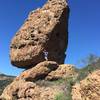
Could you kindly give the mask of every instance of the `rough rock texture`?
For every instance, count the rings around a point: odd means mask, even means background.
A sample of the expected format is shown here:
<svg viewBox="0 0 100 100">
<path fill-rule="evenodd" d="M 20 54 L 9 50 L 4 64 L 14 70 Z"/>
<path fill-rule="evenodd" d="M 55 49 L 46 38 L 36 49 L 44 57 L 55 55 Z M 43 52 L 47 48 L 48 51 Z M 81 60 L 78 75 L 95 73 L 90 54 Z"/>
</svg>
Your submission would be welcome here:
<svg viewBox="0 0 100 100">
<path fill-rule="evenodd" d="M 69 77 L 72 77 L 75 76 L 73 77 L 77 76 L 77 75 L 74 65 L 62 64 L 63 65 L 59 65 L 59 67 L 54 71 L 50 72 L 46 78 L 46 80 L 55 80 Z"/>
<path fill-rule="evenodd" d="M 65 96 L 65 95 L 69 96 L 69 92 L 68 91 L 70 87 L 70 82 L 66 85 L 67 80 L 62 80 L 61 85 L 60 82 L 56 83 L 56 81 L 47 81 L 50 80 L 64 78 L 75 75 L 76 73 L 74 68 L 70 65 L 57 65 L 64 63 L 64 60 L 66 56 L 65 53 L 67 47 L 68 41 L 68 25 L 69 9 L 66 0 L 48 0 L 46 4 L 43 7 L 31 12 L 29 15 L 27 19 L 19 30 L 15 35 L 13 39 L 12 40 L 10 47 L 10 53 L 11 63 L 17 67 L 27 69 L 23 72 L 17 77 L 15 79 L 12 83 L 5 88 L 1 96 L 0 95 L 0 100 L 55 100 L 55 96 L 57 95 L 58 97 Z M 44 55 L 44 51 L 48 52 L 48 61 L 44 61 L 45 59 Z M 60 99 L 63 100 L 65 99 Z"/>
<path fill-rule="evenodd" d="M 100 70 L 98 70 L 94 72 L 93 73 L 88 75 L 88 77 L 81 81 L 79 85 L 78 82 L 74 87 L 73 85 L 72 94 L 72 99 L 75 100 L 100 100 Z"/>
<path fill-rule="evenodd" d="M 65 85 L 67 84 L 67 81 L 66 80 L 62 80 L 62 82 L 60 83 L 56 81 L 51 81 L 45 80 L 48 75 L 48 74 L 52 73 L 52 71 L 56 70 L 57 73 L 56 74 L 60 77 L 56 77 L 59 79 L 60 78 L 65 78 L 69 76 L 69 75 L 72 76 L 76 74 L 75 69 L 74 70 L 73 65 L 61 65 L 59 66 L 56 62 L 52 61 L 46 61 L 42 62 L 31 68 L 27 70 L 26 70 L 23 72 L 17 77 L 15 79 L 12 83 L 5 88 L 1 96 L 0 95 L 0 100 L 55 100 L 56 96 L 57 96 L 61 95 L 62 97 L 63 98 L 69 95 L 68 88 L 69 90 L 69 85 Z M 53 80 L 56 76 L 52 76 Z M 60 99 L 63 100 L 65 99 Z M 59 70 L 59 74 L 58 72 Z"/>
<path fill-rule="evenodd" d="M 44 50 L 48 51 L 49 54 L 48 57 L 49 60 L 55 61 L 59 63 L 64 63 L 66 47 L 67 47 L 68 39 L 68 20 L 69 10 L 66 0 L 48 0 L 48 2 L 40 9 L 33 11 L 29 14 L 28 18 L 16 34 L 12 40 L 10 48 L 12 49 L 10 51 L 11 63 L 14 65 L 18 67 L 24 68 L 28 68 L 33 65 L 33 66 L 39 63 L 40 62 L 44 61 L 44 56 L 43 52 Z"/>
<path fill-rule="evenodd" d="M 4 91 L 0 98 L 0 100 L 3 100 L 3 98 L 7 100 L 54 100 L 56 94 L 62 91 L 60 89 L 59 87 L 53 87 L 55 86 L 49 87 L 39 87 L 41 86 L 34 84 L 36 83 L 31 82 L 27 82 L 23 80 L 19 80 L 21 81 L 15 81 L 11 84 L 8 86 L 7 87 Z"/>
<path fill-rule="evenodd" d="M 25 71 L 21 73 L 22 74 L 18 76 L 15 80 L 18 80 L 23 79 L 27 81 L 37 81 L 39 79 L 44 79 L 48 74 L 49 73 L 54 70 L 58 68 L 58 64 L 56 62 L 50 61 L 46 61 L 42 62 L 38 64 L 34 67 L 30 69 L 26 70 Z"/>
</svg>

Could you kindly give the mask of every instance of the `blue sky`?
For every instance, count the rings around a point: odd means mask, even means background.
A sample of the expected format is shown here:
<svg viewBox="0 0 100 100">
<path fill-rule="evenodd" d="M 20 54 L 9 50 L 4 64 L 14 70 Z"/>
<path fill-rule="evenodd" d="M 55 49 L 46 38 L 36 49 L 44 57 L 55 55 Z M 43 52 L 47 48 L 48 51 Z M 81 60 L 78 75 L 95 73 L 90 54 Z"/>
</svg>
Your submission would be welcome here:
<svg viewBox="0 0 100 100">
<path fill-rule="evenodd" d="M 82 59 L 91 53 L 100 56 L 100 16 L 100 11 L 99 13 L 100 7 L 100 0 L 69 0 L 70 11 L 69 28 L 69 43 L 67 51 L 67 56 L 65 60 L 65 63 L 70 64 L 74 64 L 77 66 L 79 66 L 79 60 Z M 12 66 L 10 63 L 9 54 L 9 46 L 12 38 L 18 29 L 20 28 L 24 21 L 27 17 L 30 11 L 42 6 L 46 1 L 47 0 L 0 0 L 0 72 L 11 75 L 18 75 L 22 70 Z"/>
</svg>

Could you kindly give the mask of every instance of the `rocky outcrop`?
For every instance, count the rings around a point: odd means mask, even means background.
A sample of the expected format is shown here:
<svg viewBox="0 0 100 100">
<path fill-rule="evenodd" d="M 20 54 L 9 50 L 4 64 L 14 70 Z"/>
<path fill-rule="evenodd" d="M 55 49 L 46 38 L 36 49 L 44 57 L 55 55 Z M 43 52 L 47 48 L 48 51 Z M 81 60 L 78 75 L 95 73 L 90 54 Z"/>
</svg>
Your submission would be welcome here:
<svg viewBox="0 0 100 100">
<path fill-rule="evenodd" d="M 28 18 L 16 34 L 12 40 L 10 48 L 11 48 L 10 53 L 11 63 L 16 66 L 18 67 L 25 68 L 29 68 L 32 66 L 34 66 L 39 63 L 43 61 L 44 61 L 44 56 L 43 51 L 45 50 L 49 53 L 48 55 L 48 59 L 52 61 L 56 61 L 58 63 L 64 63 L 65 56 L 65 51 L 67 46 L 68 40 L 68 20 L 69 10 L 66 0 L 48 0 L 48 2 L 40 9 L 33 11 L 29 14 Z"/>
<path fill-rule="evenodd" d="M 10 47 L 10 55 L 11 63 L 15 66 L 21 68 L 25 68 L 25 72 L 24 70 L 19 76 L 15 78 L 13 82 L 5 88 L 1 96 L 0 95 L 0 100 L 51 100 L 55 100 L 55 96 L 58 94 L 70 95 L 68 94 L 70 93 L 66 90 L 70 88 L 70 82 L 66 85 L 67 78 L 65 81 L 64 78 L 65 78 L 76 75 L 76 72 L 72 65 L 60 65 L 59 67 L 59 64 L 63 64 L 66 56 L 65 53 L 67 47 L 68 41 L 68 26 L 69 8 L 67 4 L 66 0 L 48 0 L 46 4 L 43 7 L 31 12 L 28 17 L 27 19 L 19 30 L 15 35 L 13 39 L 12 40 Z M 50 80 L 55 80 L 58 79 L 62 79 L 64 85 L 60 84 L 55 84 Z"/>
<path fill-rule="evenodd" d="M 3 93 L 1 97 L 0 97 L 1 99 L 0 100 L 4 100 L 2 99 L 7 100 L 54 100 L 56 94 L 60 92 L 62 92 L 59 87 L 54 86 L 50 87 L 43 87 L 45 86 L 39 87 L 41 86 L 34 84 L 36 83 L 31 82 L 27 82 L 23 80 L 18 80 L 20 81 L 15 81 L 6 88 Z"/>
<path fill-rule="evenodd" d="M 22 79 L 28 81 L 34 81 L 34 82 L 41 79 L 42 81 L 42 79 L 45 80 L 43 79 L 50 81 L 58 80 L 59 79 L 63 79 L 71 77 L 75 77 L 74 78 L 78 76 L 78 72 L 77 74 L 75 67 L 74 69 L 74 65 L 62 64 L 64 65 L 59 65 L 55 62 L 51 61 L 45 61 L 43 62 L 42 62 L 38 64 L 34 67 L 30 69 L 26 70 L 25 71 L 20 74 L 22 75 L 20 75 L 14 79 L 17 80 L 21 80 Z"/>
<path fill-rule="evenodd" d="M 49 80 L 55 80 L 62 79 L 70 77 L 75 77 L 76 75 L 76 78 L 78 74 L 77 73 L 75 69 L 75 66 L 74 65 L 62 64 L 64 65 L 59 65 L 59 67 L 55 70 L 49 73 L 47 77 L 44 79 Z"/>
<path fill-rule="evenodd" d="M 68 91 L 67 92 L 68 86 L 67 88 L 66 81 L 68 80 L 62 80 L 61 85 L 58 81 L 59 84 L 55 83 L 55 81 L 56 79 L 60 79 L 67 78 L 70 76 L 71 77 L 77 74 L 76 73 L 76 72 L 74 68 L 73 69 L 73 65 L 58 65 L 56 62 L 52 61 L 46 61 L 42 62 L 31 68 L 27 70 L 26 70 L 19 75 L 19 76 L 15 78 L 13 82 L 5 88 L 1 96 L 0 95 L 0 100 L 31 100 L 55 100 L 56 95 L 61 94 L 66 95 Z M 57 74 L 52 74 L 52 79 L 50 80 L 50 74 L 54 72 Z M 57 78 L 56 75 L 57 75 L 58 75 Z M 49 79 L 46 78 L 48 78 L 49 76 Z M 55 76 L 56 78 L 55 80 Z"/>
<path fill-rule="evenodd" d="M 100 70 L 98 70 L 94 72 L 93 73 L 88 75 L 89 76 L 84 79 L 85 80 L 80 81 L 80 83 L 77 83 L 74 87 L 73 85 L 72 94 L 72 99 L 75 100 L 99 100 L 100 96 Z"/>
<path fill-rule="evenodd" d="M 22 74 L 18 76 L 15 80 L 21 80 L 22 79 L 28 81 L 36 81 L 42 79 L 43 79 L 52 71 L 57 69 L 59 65 L 55 62 L 51 61 L 46 61 L 42 62 L 38 64 L 34 67 L 30 69 L 26 70 L 25 71 L 21 73 Z"/>
</svg>

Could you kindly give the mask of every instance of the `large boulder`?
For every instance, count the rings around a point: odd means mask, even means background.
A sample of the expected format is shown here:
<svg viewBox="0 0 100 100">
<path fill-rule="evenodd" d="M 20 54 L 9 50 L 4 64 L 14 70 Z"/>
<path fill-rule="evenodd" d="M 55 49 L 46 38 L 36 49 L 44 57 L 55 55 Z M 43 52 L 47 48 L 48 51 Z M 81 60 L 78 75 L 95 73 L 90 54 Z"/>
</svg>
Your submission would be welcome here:
<svg viewBox="0 0 100 100">
<path fill-rule="evenodd" d="M 100 70 L 98 70 L 96 71 L 91 74 L 90 74 L 83 80 L 79 83 L 77 83 L 73 86 L 72 93 L 72 100 L 100 100 Z"/>
<path fill-rule="evenodd" d="M 36 65 L 36 66 L 24 71 L 25 72 L 20 73 L 22 74 L 18 76 L 15 80 L 21 80 L 22 79 L 28 81 L 34 81 L 34 82 L 38 80 L 44 79 L 50 72 L 57 69 L 59 65 L 55 62 L 51 61 L 46 61 L 42 62 Z"/>
<path fill-rule="evenodd" d="M 42 86 L 42 87 L 32 82 L 28 82 L 23 80 L 18 80 L 20 81 L 15 81 L 6 87 L 4 91 L 3 90 L 3 94 L 0 96 L 0 100 L 54 100 L 56 95 L 58 95 L 56 94 L 62 92 L 62 90 L 58 87 L 55 86 L 49 87 Z"/>
<path fill-rule="evenodd" d="M 45 79 L 50 81 L 51 79 L 51 81 L 61 79 L 65 79 L 71 77 L 77 77 L 78 75 L 74 65 L 66 64 L 61 64 L 63 65 L 59 65 L 59 66 L 56 70 L 52 71 L 47 75 Z"/>
<path fill-rule="evenodd" d="M 12 40 L 10 48 L 10 53 L 11 63 L 16 66 L 22 68 L 30 68 L 30 66 L 35 65 L 45 60 L 44 57 L 43 51 L 46 50 L 48 53 L 48 59 L 54 61 L 55 61 L 61 64 L 62 63 L 64 63 L 65 55 L 66 57 L 65 52 L 67 47 L 68 41 L 68 22 L 69 10 L 66 0 L 48 0 L 46 4 L 40 9 L 35 10 L 30 13 L 27 19 L 19 30 L 15 35 L 13 39 Z"/>
</svg>

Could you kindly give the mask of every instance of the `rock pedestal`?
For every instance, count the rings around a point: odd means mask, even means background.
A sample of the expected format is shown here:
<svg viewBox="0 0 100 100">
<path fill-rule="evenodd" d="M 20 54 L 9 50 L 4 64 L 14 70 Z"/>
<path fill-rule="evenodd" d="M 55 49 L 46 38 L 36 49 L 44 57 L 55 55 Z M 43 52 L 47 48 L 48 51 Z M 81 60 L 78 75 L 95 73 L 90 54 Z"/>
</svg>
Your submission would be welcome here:
<svg viewBox="0 0 100 100">
<path fill-rule="evenodd" d="M 44 79 L 50 72 L 57 69 L 59 65 L 55 62 L 51 61 L 45 61 L 43 62 L 42 62 L 38 64 L 32 68 L 24 71 L 25 72 L 22 72 L 20 76 L 19 76 L 14 80 L 18 80 L 22 79 L 28 81 L 36 81 L 40 79 Z"/>
</svg>

